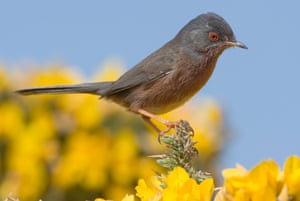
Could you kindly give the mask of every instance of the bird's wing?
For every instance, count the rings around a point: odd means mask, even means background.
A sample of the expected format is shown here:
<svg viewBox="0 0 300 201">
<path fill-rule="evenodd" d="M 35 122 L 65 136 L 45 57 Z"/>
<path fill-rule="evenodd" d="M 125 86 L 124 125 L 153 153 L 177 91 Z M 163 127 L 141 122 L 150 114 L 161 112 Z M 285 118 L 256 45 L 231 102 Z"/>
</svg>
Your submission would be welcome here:
<svg viewBox="0 0 300 201">
<path fill-rule="evenodd" d="M 147 84 L 163 77 L 174 71 L 176 63 L 176 59 L 173 55 L 173 51 L 171 52 L 167 52 L 164 54 L 159 50 L 149 56 L 130 70 L 124 74 L 116 81 L 112 85 L 110 89 L 105 92 L 105 95 L 108 96 L 127 90 L 143 84 Z"/>
</svg>

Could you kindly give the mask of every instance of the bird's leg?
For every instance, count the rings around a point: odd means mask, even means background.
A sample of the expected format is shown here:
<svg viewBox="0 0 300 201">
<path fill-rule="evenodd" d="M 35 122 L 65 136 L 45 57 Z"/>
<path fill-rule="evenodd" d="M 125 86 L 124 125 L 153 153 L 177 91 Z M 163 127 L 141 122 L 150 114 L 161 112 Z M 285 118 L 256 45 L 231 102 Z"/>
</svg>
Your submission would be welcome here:
<svg viewBox="0 0 300 201">
<path fill-rule="evenodd" d="M 153 119 L 165 125 L 170 129 L 166 130 L 168 131 L 172 128 L 173 128 L 177 125 L 178 125 L 179 122 L 175 121 L 170 121 L 160 117 L 156 115 L 146 111 L 142 109 L 138 109 L 137 112 L 139 114 L 145 117 L 148 117 L 149 119 Z"/>
<path fill-rule="evenodd" d="M 171 127 L 167 127 L 165 130 L 161 130 L 153 123 L 149 117 L 142 115 L 143 120 L 151 126 L 152 128 L 158 132 L 158 142 L 160 142 L 161 137 L 171 129 Z"/>
<path fill-rule="evenodd" d="M 137 112 L 138 114 L 142 115 L 142 117 L 146 123 L 147 122 L 150 125 L 159 133 L 158 139 L 160 142 L 160 137 L 162 136 L 177 125 L 178 125 L 179 122 L 175 121 L 170 121 L 160 117 L 156 115 L 146 111 L 142 109 L 138 109 Z M 163 130 L 161 130 L 150 120 L 153 119 L 165 125 L 166 125 L 167 128 Z"/>
<path fill-rule="evenodd" d="M 153 123 L 149 117 L 145 116 L 142 115 L 143 120 L 150 125 L 153 129 L 159 133 L 162 131 Z"/>
</svg>

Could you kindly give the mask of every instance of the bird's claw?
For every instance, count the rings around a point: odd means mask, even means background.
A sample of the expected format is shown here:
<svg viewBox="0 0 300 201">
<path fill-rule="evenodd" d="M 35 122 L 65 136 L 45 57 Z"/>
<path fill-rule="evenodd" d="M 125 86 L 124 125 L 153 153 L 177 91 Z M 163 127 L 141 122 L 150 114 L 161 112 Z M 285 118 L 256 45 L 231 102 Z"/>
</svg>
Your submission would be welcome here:
<svg viewBox="0 0 300 201">
<path fill-rule="evenodd" d="M 177 127 L 180 123 L 180 121 L 170 121 L 166 123 L 166 127 L 167 125 L 166 129 L 163 130 L 159 132 L 158 137 L 158 141 L 160 144 L 161 140 L 161 136 L 162 137 L 172 129 Z"/>
</svg>

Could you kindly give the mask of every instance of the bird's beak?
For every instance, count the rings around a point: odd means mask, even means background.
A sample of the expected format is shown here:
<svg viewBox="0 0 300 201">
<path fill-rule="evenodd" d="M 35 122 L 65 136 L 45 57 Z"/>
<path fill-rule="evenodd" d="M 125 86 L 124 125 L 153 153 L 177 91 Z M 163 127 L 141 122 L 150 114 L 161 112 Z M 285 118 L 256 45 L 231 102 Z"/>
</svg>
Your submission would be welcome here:
<svg viewBox="0 0 300 201">
<path fill-rule="evenodd" d="M 244 49 L 248 49 L 248 47 L 244 44 L 240 42 L 236 41 L 226 41 L 224 42 L 226 46 L 232 47 L 236 46 L 234 47 L 239 47 Z"/>
</svg>

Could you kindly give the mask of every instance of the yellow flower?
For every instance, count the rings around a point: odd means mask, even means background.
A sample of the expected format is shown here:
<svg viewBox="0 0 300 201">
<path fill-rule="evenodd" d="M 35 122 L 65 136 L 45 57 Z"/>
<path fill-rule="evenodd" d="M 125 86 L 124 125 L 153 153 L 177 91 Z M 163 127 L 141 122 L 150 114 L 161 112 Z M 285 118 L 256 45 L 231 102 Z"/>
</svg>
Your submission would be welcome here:
<svg viewBox="0 0 300 201">
<path fill-rule="evenodd" d="M 140 179 L 138 182 L 138 186 L 136 188 L 137 193 L 136 194 L 141 200 L 142 201 L 156 201 L 160 200 L 161 196 L 161 194 L 159 190 L 158 189 L 149 187 L 143 179 Z"/>
<path fill-rule="evenodd" d="M 111 175 L 114 180 L 121 184 L 127 184 L 133 182 L 135 178 L 136 180 L 137 168 L 139 167 L 131 165 L 137 163 L 138 149 L 137 143 L 135 139 L 135 137 L 129 129 L 124 129 L 120 131 L 120 132 L 115 138 L 113 144 L 111 148 L 111 152 L 110 154 L 114 157 L 111 157 L 111 170 L 112 175 Z"/>
<path fill-rule="evenodd" d="M 113 81 L 119 78 L 120 76 L 124 71 L 124 66 L 121 61 L 115 60 L 110 60 L 112 61 L 108 61 L 104 64 L 99 73 L 96 73 L 96 75 L 95 80 L 102 81 Z"/>
<path fill-rule="evenodd" d="M 134 201 L 135 200 L 133 195 L 127 195 L 121 200 L 124 201 Z"/>
<path fill-rule="evenodd" d="M 24 115 L 19 105 L 15 103 L 12 101 L 1 101 L 0 99 L 0 115 L 1 113 L 0 120 L 0 139 L 3 137 L 9 139 L 13 139 L 20 132 L 24 129 L 24 124 L 25 126 L 24 119 Z"/>
<path fill-rule="evenodd" d="M 97 190 L 105 187 L 108 178 L 107 173 L 109 166 L 110 158 L 109 156 L 111 140 L 107 135 L 103 135 L 89 134 L 82 132 L 78 132 L 72 134 L 69 138 L 65 153 L 62 157 L 55 170 L 54 175 L 54 179 L 55 183 L 61 187 L 66 188 L 75 185 L 80 185 L 85 188 L 91 190 Z"/>
<path fill-rule="evenodd" d="M 79 98 L 78 105 L 75 106 L 74 111 L 72 111 L 72 114 L 74 114 L 74 117 L 77 124 L 77 127 L 81 127 L 84 129 L 88 129 L 93 128 L 98 126 L 101 121 L 103 117 L 103 113 L 100 108 L 101 102 L 100 102 L 98 97 L 86 95 L 87 96 L 83 96 L 79 94 L 80 95 L 72 96 L 72 98 Z M 66 100 L 66 104 L 70 104 L 70 102 L 76 103 L 75 102 L 75 101 L 68 100 L 67 102 Z"/>
<path fill-rule="evenodd" d="M 208 178 L 199 184 L 192 178 L 190 178 L 187 172 L 181 167 L 176 167 L 164 180 L 165 188 L 161 188 L 156 185 L 156 187 L 152 188 L 147 185 L 144 180 L 139 180 L 138 186 L 136 188 L 137 192 L 137 196 L 143 201 L 155 201 L 159 200 L 168 201 L 207 201 L 211 200 L 212 195 L 214 187 L 213 180 Z"/>
<path fill-rule="evenodd" d="M 287 187 L 289 195 L 293 196 L 295 199 L 293 200 L 299 200 L 300 198 L 300 158 L 297 156 L 290 156 L 286 161 L 284 167 L 283 174 L 284 172 L 284 182 Z"/>
<path fill-rule="evenodd" d="M 46 70 L 40 71 L 35 73 L 32 79 L 29 80 L 33 82 L 32 85 L 37 86 L 47 85 L 60 84 L 65 84 L 74 82 L 74 80 L 82 80 L 81 76 L 75 71 L 72 71 L 63 66 L 53 64 L 55 65 L 50 65 Z"/>
<path fill-rule="evenodd" d="M 101 198 L 97 198 L 93 201 L 106 201 L 106 200 Z"/>
<path fill-rule="evenodd" d="M 276 197 L 279 193 L 281 189 L 281 184 L 279 180 L 280 171 L 278 166 L 273 160 L 267 160 L 269 161 L 264 161 L 256 166 L 252 170 L 248 171 L 243 167 L 239 166 L 235 169 L 228 169 L 223 171 L 223 175 L 225 179 L 226 197 L 231 197 L 230 201 L 231 200 L 239 200 L 243 201 L 248 200 L 258 201 L 271 200 L 276 200 Z"/>
<path fill-rule="evenodd" d="M 214 187 L 212 179 L 207 179 L 202 182 L 199 184 L 192 178 L 190 178 L 188 174 L 183 168 L 177 167 L 172 171 L 168 177 L 167 176 L 166 183 L 167 187 L 162 191 L 163 200 L 168 201 L 176 201 L 174 200 L 183 201 L 207 201 L 211 200 L 212 195 Z"/>
</svg>

